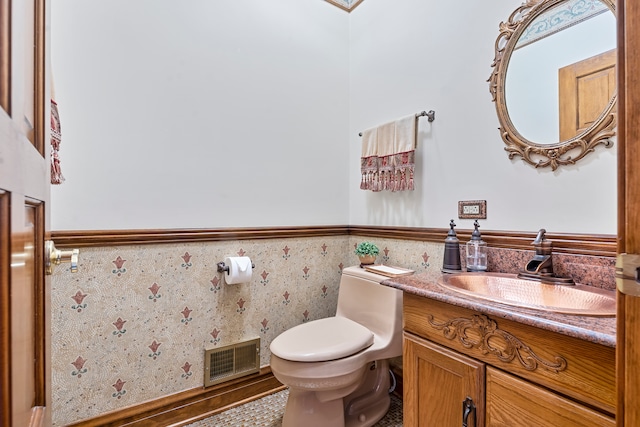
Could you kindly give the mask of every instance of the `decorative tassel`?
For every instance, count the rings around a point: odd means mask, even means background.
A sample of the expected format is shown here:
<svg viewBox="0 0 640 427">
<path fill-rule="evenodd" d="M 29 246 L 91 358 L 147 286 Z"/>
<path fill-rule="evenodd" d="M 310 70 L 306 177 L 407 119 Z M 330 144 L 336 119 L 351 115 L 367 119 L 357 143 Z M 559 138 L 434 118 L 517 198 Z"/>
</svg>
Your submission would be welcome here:
<svg viewBox="0 0 640 427">
<path fill-rule="evenodd" d="M 59 115 L 57 105 L 57 104 L 52 98 L 51 103 L 51 137 L 50 141 L 51 147 L 51 184 L 60 184 L 65 181 L 65 179 L 61 172 L 59 156 L 58 152 L 59 152 L 61 140 L 61 131 Z"/>
<path fill-rule="evenodd" d="M 410 169 L 409 181 L 407 189 L 411 191 L 415 190 L 414 189 L 414 170 L 415 169 L 411 168 Z"/>
<path fill-rule="evenodd" d="M 60 184 L 64 182 L 64 178 L 61 172 L 60 167 L 60 162 L 58 157 L 58 153 L 52 150 L 51 157 L 51 184 Z"/>
</svg>

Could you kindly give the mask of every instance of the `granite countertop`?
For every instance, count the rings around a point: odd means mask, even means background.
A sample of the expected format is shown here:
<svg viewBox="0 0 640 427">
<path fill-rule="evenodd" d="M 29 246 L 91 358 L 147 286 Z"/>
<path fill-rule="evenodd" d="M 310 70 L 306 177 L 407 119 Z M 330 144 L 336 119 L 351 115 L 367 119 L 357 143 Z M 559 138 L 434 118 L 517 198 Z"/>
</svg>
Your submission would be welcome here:
<svg viewBox="0 0 640 427">
<path fill-rule="evenodd" d="M 443 274 L 439 272 L 428 272 L 405 276 L 395 277 L 382 281 L 383 285 L 399 289 L 407 293 L 436 300 L 469 309 L 498 318 L 502 318 L 580 339 L 610 347 L 616 347 L 616 316 L 605 317 L 599 316 L 587 316 L 557 313 L 518 307 L 467 296 L 448 289 L 438 284 Z"/>
</svg>

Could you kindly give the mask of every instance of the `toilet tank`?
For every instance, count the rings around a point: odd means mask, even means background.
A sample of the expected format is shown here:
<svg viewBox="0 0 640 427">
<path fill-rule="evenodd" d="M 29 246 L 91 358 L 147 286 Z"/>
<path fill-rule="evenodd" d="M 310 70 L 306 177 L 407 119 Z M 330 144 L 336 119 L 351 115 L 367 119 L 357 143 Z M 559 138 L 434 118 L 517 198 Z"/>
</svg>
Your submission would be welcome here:
<svg viewBox="0 0 640 427">
<path fill-rule="evenodd" d="M 362 268 L 356 266 L 343 269 L 340 283 L 337 310 L 336 315 L 346 317 L 366 327 L 376 334 L 386 339 L 401 337 L 402 329 L 402 291 L 380 284 L 381 281 L 388 279 L 388 277 L 369 272 Z"/>
</svg>

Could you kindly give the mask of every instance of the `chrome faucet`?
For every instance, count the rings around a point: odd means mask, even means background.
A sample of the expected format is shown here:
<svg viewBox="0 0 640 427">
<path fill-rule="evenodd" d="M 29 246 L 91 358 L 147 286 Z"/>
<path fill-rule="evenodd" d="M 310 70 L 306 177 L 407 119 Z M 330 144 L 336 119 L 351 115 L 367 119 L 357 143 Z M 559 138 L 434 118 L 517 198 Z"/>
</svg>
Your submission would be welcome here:
<svg viewBox="0 0 640 427">
<path fill-rule="evenodd" d="M 573 280 L 569 278 L 558 277 L 554 274 L 552 258 L 552 242 L 545 238 L 546 229 L 540 229 L 535 240 L 532 243 L 535 249 L 535 254 L 532 259 L 527 262 L 523 271 L 518 274 L 518 277 L 540 281 L 547 283 L 558 284 L 564 284 L 569 285 L 574 284 Z"/>
</svg>

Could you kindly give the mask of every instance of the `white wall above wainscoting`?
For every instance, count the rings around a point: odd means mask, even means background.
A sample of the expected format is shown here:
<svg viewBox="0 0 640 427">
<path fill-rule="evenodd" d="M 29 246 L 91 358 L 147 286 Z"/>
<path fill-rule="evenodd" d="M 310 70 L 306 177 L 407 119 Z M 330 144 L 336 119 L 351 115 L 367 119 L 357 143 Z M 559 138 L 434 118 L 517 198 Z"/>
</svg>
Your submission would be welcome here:
<svg viewBox="0 0 640 427">
<path fill-rule="evenodd" d="M 447 227 L 449 219 L 456 217 L 459 200 L 487 200 L 488 219 L 482 222 L 483 229 L 532 231 L 543 227 L 553 232 L 616 234 L 616 148 L 599 148 L 575 165 L 552 171 L 509 159 L 498 131 L 499 123 L 487 84 L 499 26 L 522 2 L 517 0 L 499 2 L 411 0 L 366 0 L 349 13 L 321 0 L 255 0 L 216 2 L 196 0 L 185 3 L 157 0 L 93 2 L 89 5 L 70 0 L 58 0 L 52 4 L 52 67 L 62 126 L 61 163 L 67 182 L 52 189 L 52 229 L 57 230 L 242 227 L 342 224 L 424 227 Z M 420 118 L 415 192 L 370 192 L 360 190 L 360 139 L 357 132 L 400 117 L 432 108 L 437 114 L 433 124 Z M 471 229 L 472 221 L 460 220 L 458 226 Z"/>
<path fill-rule="evenodd" d="M 348 136 L 348 13 L 322 0 L 273 0 L 213 1 L 127 0 L 80 2 L 73 0 L 57 0 L 52 2 L 51 57 L 63 136 L 59 159 L 66 182 L 52 190 L 52 228 L 56 230 L 178 228 L 345 224 L 348 218 L 348 174 L 349 152 L 345 146 Z"/>
<path fill-rule="evenodd" d="M 350 143 L 351 155 L 349 180 L 350 224 L 428 227 L 447 227 L 451 218 L 457 218 L 458 200 L 487 200 L 487 220 L 480 220 L 483 229 L 533 231 L 542 228 L 562 232 L 616 234 L 617 146 L 607 149 L 601 146 L 578 163 L 568 167 L 536 169 L 517 158 L 509 160 L 498 130 L 499 123 L 487 80 L 493 70 L 494 46 L 501 22 L 507 21 L 511 13 L 522 4 L 522 0 L 484 1 L 365 0 L 350 16 Z M 437 112 L 434 123 L 419 118 L 418 145 L 416 153 L 416 189 L 413 193 L 365 192 L 352 183 L 359 181 L 360 131 L 412 113 L 432 109 Z M 455 220 L 460 228 L 473 229 L 473 220 Z"/>
</svg>

